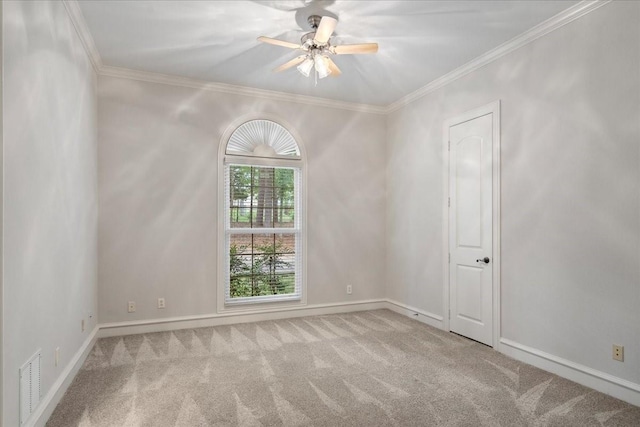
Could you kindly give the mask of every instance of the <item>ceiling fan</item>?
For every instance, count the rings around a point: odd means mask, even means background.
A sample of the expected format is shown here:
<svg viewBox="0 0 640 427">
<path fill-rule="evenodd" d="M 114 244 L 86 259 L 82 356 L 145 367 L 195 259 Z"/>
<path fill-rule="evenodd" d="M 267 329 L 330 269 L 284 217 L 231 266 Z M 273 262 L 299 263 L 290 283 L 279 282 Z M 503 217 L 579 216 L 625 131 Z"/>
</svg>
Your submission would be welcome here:
<svg viewBox="0 0 640 427">
<path fill-rule="evenodd" d="M 378 49 L 378 43 L 351 44 L 334 46 L 329 42 L 337 23 L 337 19 L 329 16 L 310 15 L 307 20 L 313 31 L 303 35 L 299 44 L 263 36 L 258 37 L 258 41 L 297 50 L 301 50 L 305 53 L 272 70 L 277 73 L 297 65 L 297 70 L 307 78 L 315 68 L 315 77 L 321 79 L 329 76 L 338 76 L 342 73 L 330 56 L 346 54 L 365 54 L 376 53 Z"/>
</svg>

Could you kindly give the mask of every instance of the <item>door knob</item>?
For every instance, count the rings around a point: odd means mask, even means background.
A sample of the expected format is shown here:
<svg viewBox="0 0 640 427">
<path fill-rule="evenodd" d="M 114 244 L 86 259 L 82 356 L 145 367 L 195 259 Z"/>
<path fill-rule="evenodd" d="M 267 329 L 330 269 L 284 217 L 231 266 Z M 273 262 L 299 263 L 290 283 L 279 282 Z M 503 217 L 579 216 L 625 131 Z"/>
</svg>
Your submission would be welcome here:
<svg viewBox="0 0 640 427">
<path fill-rule="evenodd" d="M 488 264 L 490 262 L 490 258 L 489 257 L 485 257 L 482 259 L 477 259 L 476 262 L 482 262 L 486 264 Z"/>
</svg>

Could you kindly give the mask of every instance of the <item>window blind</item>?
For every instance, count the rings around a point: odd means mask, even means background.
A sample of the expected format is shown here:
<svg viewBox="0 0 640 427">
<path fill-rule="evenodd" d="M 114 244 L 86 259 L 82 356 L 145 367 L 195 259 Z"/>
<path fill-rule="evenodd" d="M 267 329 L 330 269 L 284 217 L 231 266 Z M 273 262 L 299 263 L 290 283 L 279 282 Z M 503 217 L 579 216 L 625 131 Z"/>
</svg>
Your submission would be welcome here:
<svg viewBox="0 0 640 427">
<path fill-rule="evenodd" d="M 301 171 L 299 167 L 277 167 L 249 165 L 242 161 L 242 164 L 226 163 L 224 173 L 224 217 L 226 265 L 225 304 L 248 304 L 273 301 L 300 300 L 302 296 L 302 238 Z"/>
</svg>

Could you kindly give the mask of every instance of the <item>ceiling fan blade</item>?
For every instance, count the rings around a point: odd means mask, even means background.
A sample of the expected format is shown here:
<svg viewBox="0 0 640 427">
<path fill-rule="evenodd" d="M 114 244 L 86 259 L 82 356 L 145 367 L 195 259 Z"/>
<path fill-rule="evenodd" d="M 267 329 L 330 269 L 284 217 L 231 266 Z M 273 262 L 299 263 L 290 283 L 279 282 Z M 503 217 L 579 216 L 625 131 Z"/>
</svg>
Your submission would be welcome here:
<svg viewBox="0 0 640 427">
<path fill-rule="evenodd" d="M 275 39 L 263 36 L 261 36 L 257 38 L 258 41 L 270 44 L 284 47 L 294 49 L 299 49 L 301 45 L 294 43 L 277 39 Z"/>
<path fill-rule="evenodd" d="M 323 16 L 317 29 L 315 34 L 314 41 L 319 44 L 323 44 L 327 43 L 333 32 L 337 24 L 337 20 L 335 18 L 328 16 Z"/>
<path fill-rule="evenodd" d="M 273 71 L 276 72 L 280 72 L 297 65 L 301 63 L 305 60 L 306 56 L 307 55 L 301 55 L 274 69 Z"/>
<path fill-rule="evenodd" d="M 378 43 L 366 43 L 365 44 L 361 44 L 341 45 L 333 47 L 332 50 L 335 54 L 367 54 L 376 53 L 378 50 Z"/>
<path fill-rule="evenodd" d="M 331 58 L 327 57 L 327 65 L 330 71 L 331 71 L 330 75 L 333 77 L 336 77 L 342 74 L 341 71 L 335 63 Z"/>
</svg>

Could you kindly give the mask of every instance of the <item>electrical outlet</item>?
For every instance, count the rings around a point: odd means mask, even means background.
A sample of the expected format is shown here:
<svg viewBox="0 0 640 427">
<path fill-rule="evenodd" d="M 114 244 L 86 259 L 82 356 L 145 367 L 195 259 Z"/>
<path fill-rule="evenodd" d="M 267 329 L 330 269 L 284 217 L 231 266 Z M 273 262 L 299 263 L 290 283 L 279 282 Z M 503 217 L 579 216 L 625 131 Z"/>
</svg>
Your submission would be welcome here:
<svg viewBox="0 0 640 427">
<path fill-rule="evenodd" d="M 616 345 L 614 343 L 613 348 L 613 359 L 622 362 L 624 362 L 624 346 Z"/>
<path fill-rule="evenodd" d="M 55 367 L 57 367 L 59 363 L 59 352 L 60 348 L 58 346 L 55 350 L 54 355 L 54 361 Z"/>
<path fill-rule="evenodd" d="M 84 332 L 85 330 L 85 319 L 82 319 L 81 322 L 81 331 Z"/>
<path fill-rule="evenodd" d="M 128 312 L 131 313 L 135 312 L 136 310 L 136 306 L 134 301 L 129 301 L 128 304 Z"/>
<path fill-rule="evenodd" d="M 158 309 L 164 309 L 165 307 L 165 299 L 163 298 L 158 298 Z"/>
<path fill-rule="evenodd" d="M 352 293 L 352 285 L 347 285 L 347 286 L 346 290 L 347 294 L 351 295 Z"/>
</svg>

